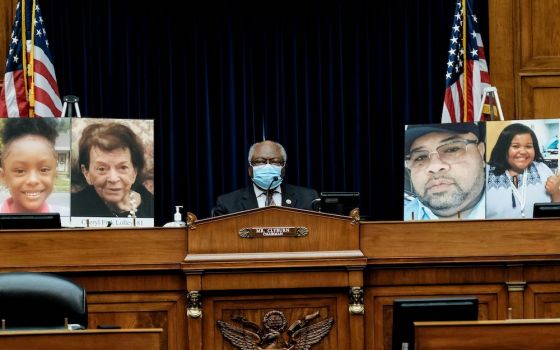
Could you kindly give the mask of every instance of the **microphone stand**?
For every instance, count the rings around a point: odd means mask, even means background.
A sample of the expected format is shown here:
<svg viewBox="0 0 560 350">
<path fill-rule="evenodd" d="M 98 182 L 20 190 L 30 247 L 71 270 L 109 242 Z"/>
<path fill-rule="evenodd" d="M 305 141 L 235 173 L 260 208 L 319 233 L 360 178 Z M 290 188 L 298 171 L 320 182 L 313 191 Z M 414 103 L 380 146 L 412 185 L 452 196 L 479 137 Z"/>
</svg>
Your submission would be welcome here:
<svg viewBox="0 0 560 350">
<path fill-rule="evenodd" d="M 265 206 L 266 207 L 270 205 L 270 200 L 272 197 L 273 196 L 269 196 L 270 191 L 271 187 L 272 186 L 274 182 L 278 180 L 278 177 L 276 176 L 274 176 L 266 191 L 266 195 Z"/>
</svg>

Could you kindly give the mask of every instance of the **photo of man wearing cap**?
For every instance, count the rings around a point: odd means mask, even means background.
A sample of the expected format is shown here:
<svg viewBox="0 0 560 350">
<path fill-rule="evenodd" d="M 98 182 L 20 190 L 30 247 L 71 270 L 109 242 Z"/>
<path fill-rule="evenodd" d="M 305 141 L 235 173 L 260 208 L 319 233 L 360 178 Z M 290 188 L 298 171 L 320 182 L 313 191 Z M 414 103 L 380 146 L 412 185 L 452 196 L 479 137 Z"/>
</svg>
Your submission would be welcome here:
<svg viewBox="0 0 560 350">
<path fill-rule="evenodd" d="M 406 127 L 405 136 L 405 196 L 404 220 L 470 219 L 485 219 L 485 161 L 484 124 L 470 123 L 449 124 L 411 125 Z M 406 193 L 408 187 L 410 193 Z"/>
</svg>

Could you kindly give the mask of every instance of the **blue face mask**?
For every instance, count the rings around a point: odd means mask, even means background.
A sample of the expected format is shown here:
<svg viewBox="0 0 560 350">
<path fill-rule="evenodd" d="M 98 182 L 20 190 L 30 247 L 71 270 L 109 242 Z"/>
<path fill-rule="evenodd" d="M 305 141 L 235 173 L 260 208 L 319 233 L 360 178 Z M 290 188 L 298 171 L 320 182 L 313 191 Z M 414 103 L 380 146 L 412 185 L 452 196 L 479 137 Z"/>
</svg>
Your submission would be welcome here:
<svg viewBox="0 0 560 350">
<path fill-rule="evenodd" d="M 265 190 L 270 189 L 274 189 L 282 183 L 282 179 L 281 175 L 282 167 L 274 165 L 268 164 L 264 164 L 266 165 L 253 166 L 253 176 L 252 181 L 260 188 Z M 273 180 L 275 176 L 278 180 Z"/>
</svg>

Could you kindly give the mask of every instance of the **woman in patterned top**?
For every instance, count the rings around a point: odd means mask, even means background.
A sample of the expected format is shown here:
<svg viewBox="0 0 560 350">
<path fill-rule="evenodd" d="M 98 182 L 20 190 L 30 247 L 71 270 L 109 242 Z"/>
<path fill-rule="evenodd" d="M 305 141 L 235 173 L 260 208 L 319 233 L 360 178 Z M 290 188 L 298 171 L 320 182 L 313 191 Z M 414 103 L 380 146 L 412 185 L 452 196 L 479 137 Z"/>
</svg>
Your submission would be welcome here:
<svg viewBox="0 0 560 350">
<path fill-rule="evenodd" d="M 560 201 L 560 176 L 555 175 L 545 163 L 539 147 L 538 139 L 532 129 L 523 124 L 515 123 L 506 127 L 500 134 L 495 146 L 492 151 L 487 172 L 487 203 L 486 208 L 487 218 L 533 218 L 533 203 L 543 202 Z"/>
</svg>

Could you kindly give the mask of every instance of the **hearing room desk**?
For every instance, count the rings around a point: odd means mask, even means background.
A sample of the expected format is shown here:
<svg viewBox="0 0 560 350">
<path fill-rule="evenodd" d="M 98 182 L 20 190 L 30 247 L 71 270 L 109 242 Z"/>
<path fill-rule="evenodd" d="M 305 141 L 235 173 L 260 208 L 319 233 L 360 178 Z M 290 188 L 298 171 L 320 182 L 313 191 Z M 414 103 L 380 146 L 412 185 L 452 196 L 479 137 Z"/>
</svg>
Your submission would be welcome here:
<svg viewBox="0 0 560 350">
<path fill-rule="evenodd" d="M 83 350 L 161 350 L 160 336 L 163 329 L 121 329 L 119 330 L 81 330 L 77 331 L 57 330 L 0 331 L 0 349 L 17 350 L 74 350 L 78 349 Z"/>
<path fill-rule="evenodd" d="M 415 345 L 415 350 L 489 350 L 509 350 L 513 349 L 534 350 L 555 350 L 560 349 L 560 319 L 536 319 L 534 320 L 512 320 L 490 321 L 420 322 L 415 323 L 416 332 Z"/>
<path fill-rule="evenodd" d="M 40 271 L 60 274 L 83 286 L 87 291 L 90 330 L 100 325 L 117 325 L 123 328 L 161 328 L 162 349 L 236 349 L 222 337 L 216 325 L 217 319 L 240 327 L 231 317 L 239 314 L 262 328 L 264 315 L 273 310 L 280 311 L 288 326 L 318 311 L 317 321 L 332 317 L 335 324 L 325 337 L 310 349 L 391 349 L 392 300 L 405 297 L 474 296 L 479 298 L 479 320 L 505 320 L 510 307 L 512 318 L 560 318 L 560 220 L 549 219 L 453 222 L 357 222 L 351 218 L 280 207 L 253 210 L 211 219 L 196 220 L 187 228 L 133 228 L 0 231 L 0 271 Z M 306 235 L 246 238 L 248 228 L 283 227 L 305 228 Z M 288 340 L 286 331 L 280 336 Z"/>
</svg>

